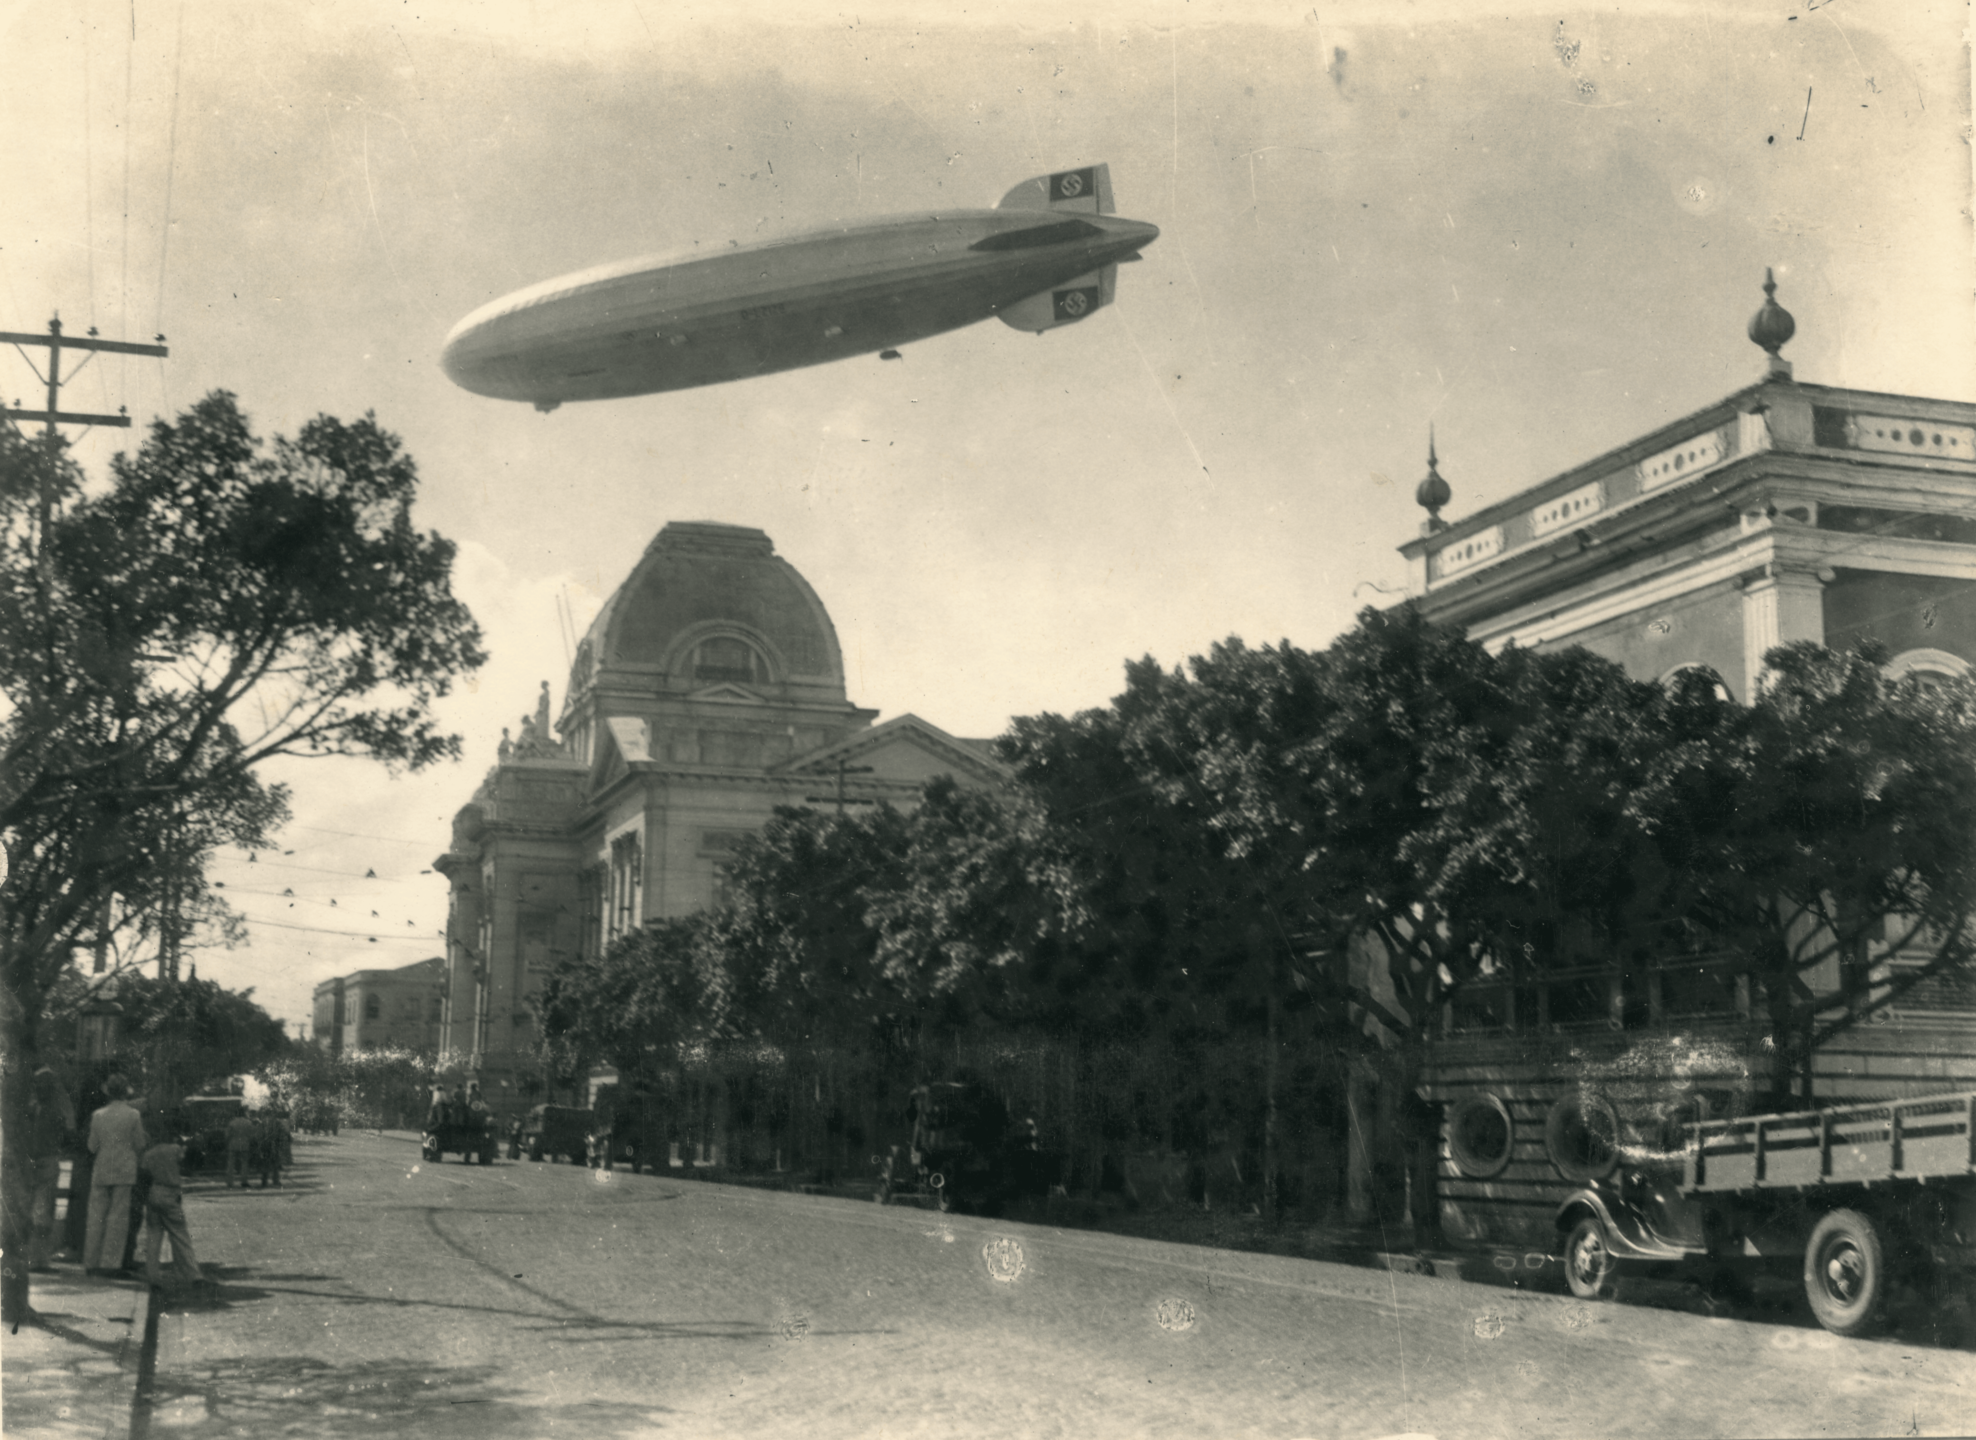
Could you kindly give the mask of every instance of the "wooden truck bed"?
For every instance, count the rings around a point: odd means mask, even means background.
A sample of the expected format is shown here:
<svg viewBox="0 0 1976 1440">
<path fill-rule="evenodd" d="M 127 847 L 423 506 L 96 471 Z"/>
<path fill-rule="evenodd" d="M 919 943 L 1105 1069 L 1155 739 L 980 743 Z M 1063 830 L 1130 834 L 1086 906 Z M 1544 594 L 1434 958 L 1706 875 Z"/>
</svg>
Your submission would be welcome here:
<svg viewBox="0 0 1976 1440">
<path fill-rule="evenodd" d="M 1961 1093 L 1694 1124 L 1685 1159 L 1684 1191 L 1705 1193 L 1771 1188 L 1873 1183 L 1976 1175 L 1976 1093 Z"/>
</svg>

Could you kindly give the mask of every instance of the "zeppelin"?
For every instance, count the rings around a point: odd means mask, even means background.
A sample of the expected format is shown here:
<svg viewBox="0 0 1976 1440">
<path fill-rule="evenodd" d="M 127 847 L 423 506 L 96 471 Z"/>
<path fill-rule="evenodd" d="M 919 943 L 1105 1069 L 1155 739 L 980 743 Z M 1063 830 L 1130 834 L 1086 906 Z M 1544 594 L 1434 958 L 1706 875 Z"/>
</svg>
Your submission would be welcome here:
<svg viewBox="0 0 1976 1440">
<path fill-rule="evenodd" d="M 899 346 L 996 316 L 1014 328 L 1039 332 L 1078 321 L 1113 301 L 1118 263 L 1133 260 L 1160 233 L 1155 225 L 1115 217 L 1107 165 L 1099 164 L 1027 180 L 993 208 L 889 217 L 705 253 L 620 262 L 544 282 L 492 302 L 464 318 L 446 339 L 441 365 L 453 382 L 479 395 L 527 402 L 546 412 L 566 402 L 620 398 L 707 385 L 878 352 L 891 359 Z"/>
</svg>

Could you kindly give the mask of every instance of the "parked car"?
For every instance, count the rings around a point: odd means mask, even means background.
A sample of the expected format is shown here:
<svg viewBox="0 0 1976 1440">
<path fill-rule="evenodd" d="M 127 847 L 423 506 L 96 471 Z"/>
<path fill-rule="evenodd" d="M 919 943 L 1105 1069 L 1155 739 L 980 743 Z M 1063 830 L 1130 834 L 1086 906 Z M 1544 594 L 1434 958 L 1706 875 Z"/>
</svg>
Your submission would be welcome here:
<svg viewBox="0 0 1976 1440">
<path fill-rule="evenodd" d="M 563 1157 L 573 1164 L 585 1163 L 595 1118 L 591 1109 L 542 1104 L 530 1110 L 524 1122 L 521 1139 L 523 1149 L 531 1161 Z"/>
<path fill-rule="evenodd" d="M 1846 1337 L 1869 1333 L 1883 1322 L 1896 1280 L 1938 1284 L 1953 1292 L 1976 1272 L 1976 1094 L 1951 1094 L 1691 1124 L 1682 1152 L 1643 1163 L 1609 1143 L 1610 1123 L 1585 1126 L 1583 1185 L 1561 1204 L 1556 1219 L 1568 1285 L 1581 1299 L 1601 1296 L 1620 1264 L 1704 1265 L 1735 1281 L 1742 1270 L 1766 1267 L 1799 1270 L 1811 1310 L 1824 1328 Z"/>
<path fill-rule="evenodd" d="M 668 1114 L 657 1099 L 620 1083 L 602 1086 L 596 1094 L 590 1162 L 606 1169 L 625 1164 L 635 1174 L 648 1168 L 655 1173 L 668 1168 Z"/>
<path fill-rule="evenodd" d="M 878 1172 L 873 1199 L 884 1205 L 899 1200 L 992 1215 L 1016 1198 L 1043 1195 L 1060 1176 L 1063 1157 L 1042 1150 L 1034 1121 L 1011 1122 L 1005 1106 L 992 1090 L 975 1080 L 925 1084 L 914 1089 L 908 1106 L 914 1125 L 909 1143 L 872 1158 Z"/>
</svg>

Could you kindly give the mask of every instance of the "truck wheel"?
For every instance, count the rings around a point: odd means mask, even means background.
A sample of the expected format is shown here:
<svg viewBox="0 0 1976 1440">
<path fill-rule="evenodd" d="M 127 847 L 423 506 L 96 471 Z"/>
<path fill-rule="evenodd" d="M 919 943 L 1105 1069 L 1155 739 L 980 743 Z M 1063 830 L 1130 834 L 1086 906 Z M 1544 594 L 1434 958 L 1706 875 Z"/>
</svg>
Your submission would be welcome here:
<svg viewBox="0 0 1976 1440">
<path fill-rule="evenodd" d="M 1870 1333 L 1879 1323 L 1888 1288 L 1888 1272 L 1881 1231 L 1872 1219 L 1848 1208 L 1828 1212 L 1813 1229 L 1805 1251 L 1804 1285 L 1813 1313 L 1823 1327 L 1836 1334 L 1849 1337 Z"/>
<path fill-rule="evenodd" d="M 1580 1217 L 1570 1232 L 1564 1247 L 1564 1267 L 1567 1283 L 1573 1295 L 1581 1299 L 1598 1299 L 1607 1291 L 1615 1266 L 1604 1225 L 1596 1215 L 1585 1214 Z"/>
</svg>

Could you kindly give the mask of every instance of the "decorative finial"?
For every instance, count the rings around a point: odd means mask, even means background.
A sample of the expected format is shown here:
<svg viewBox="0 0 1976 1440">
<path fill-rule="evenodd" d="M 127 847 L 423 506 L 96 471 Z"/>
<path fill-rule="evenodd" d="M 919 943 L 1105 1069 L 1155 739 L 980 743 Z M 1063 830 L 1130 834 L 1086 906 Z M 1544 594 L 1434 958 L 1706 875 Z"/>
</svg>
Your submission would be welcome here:
<svg viewBox="0 0 1976 1440">
<path fill-rule="evenodd" d="M 1750 339 L 1769 355 L 1768 371 L 1771 376 L 1789 379 L 1791 374 L 1791 363 L 1781 358 L 1779 351 L 1795 334 L 1795 321 L 1789 312 L 1775 302 L 1774 295 L 1777 288 L 1772 268 L 1766 267 L 1763 289 L 1767 299 L 1749 322 L 1748 333 Z"/>
<path fill-rule="evenodd" d="M 1430 422 L 1428 472 L 1416 487 L 1416 503 L 1428 511 L 1428 519 L 1424 526 L 1424 533 L 1430 533 L 1446 527 L 1447 522 L 1440 519 L 1439 511 L 1451 500 L 1451 489 L 1445 479 L 1439 475 L 1433 427 Z"/>
</svg>

